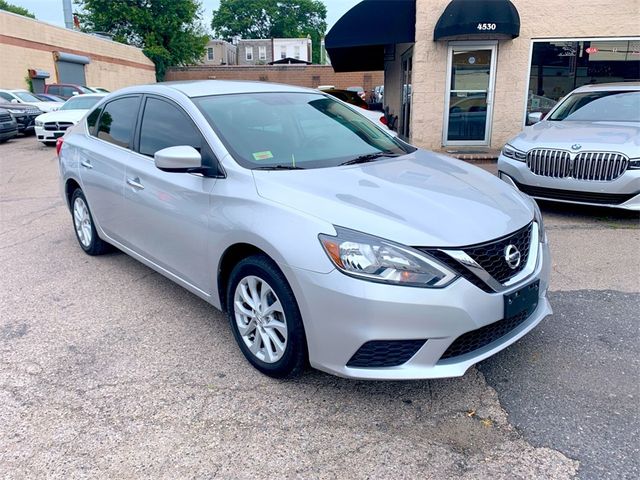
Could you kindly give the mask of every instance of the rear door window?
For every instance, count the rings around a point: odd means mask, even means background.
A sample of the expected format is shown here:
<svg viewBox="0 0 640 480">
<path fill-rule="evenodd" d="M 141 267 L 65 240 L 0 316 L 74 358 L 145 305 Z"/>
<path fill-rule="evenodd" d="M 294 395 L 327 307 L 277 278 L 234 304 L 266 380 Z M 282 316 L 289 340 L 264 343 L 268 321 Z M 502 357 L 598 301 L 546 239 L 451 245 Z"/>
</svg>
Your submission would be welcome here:
<svg viewBox="0 0 640 480">
<path fill-rule="evenodd" d="M 167 147 L 178 146 L 191 146 L 200 151 L 203 143 L 203 138 L 191 120 L 182 110 L 168 102 L 150 96 L 146 101 L 140 131 L 139 152 L 144 155 L 153 157 L 156 152 Z"/>
<path fill-rule="evenodd" d="M 131 148 L 131 143 L 140 101 L 140 96 L 132 96 L 113 100 L 106 105 L 100 118 L 97 131 L 97 137 L 102 140 L 124 148 Z"/>
</svg>

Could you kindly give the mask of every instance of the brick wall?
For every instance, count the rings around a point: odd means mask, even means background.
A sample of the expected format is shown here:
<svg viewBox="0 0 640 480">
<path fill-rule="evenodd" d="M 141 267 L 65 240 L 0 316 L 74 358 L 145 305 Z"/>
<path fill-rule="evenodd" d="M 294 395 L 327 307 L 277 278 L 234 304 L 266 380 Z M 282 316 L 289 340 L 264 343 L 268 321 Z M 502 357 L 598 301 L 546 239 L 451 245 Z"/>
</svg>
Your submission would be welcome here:
<svg viewBox="0 0 640 480">
<path fill-rule="evenodd" d="M 25 17 L 0 11 L 0 88 L 28 88 L 25 79 L 29 69 L 39 69 L 48 71 L 51 75 L 47 83 L 58 82 L 53 53 L 59 51 L 90 57 L 91 61 L 85 68 L 86 81 L 89 86 L 99 86 L 112 90 L 130 85 L 155 82 L 155 65 L 143 54 L 140 49 L 90 35 L 41 22 Z"/>
<path fill-rule="evenodd" d="M 288 84 L 312 88 L 316 88 L 320 85 L 333 85 L 339 88 L 345 88 L 353 86 L 362 86 L 369 92 L 373 87 L 384 84 L 384 75 L 382 71 L 370 72 L 335 73 L 331 66 L 319 65 L 281 65 L 279 66 L 199 66 L 169 69 L 166 76 L 166 81 L 215 79 L 226 80 L 240 80 L 263 81 Z"/>
</svg>

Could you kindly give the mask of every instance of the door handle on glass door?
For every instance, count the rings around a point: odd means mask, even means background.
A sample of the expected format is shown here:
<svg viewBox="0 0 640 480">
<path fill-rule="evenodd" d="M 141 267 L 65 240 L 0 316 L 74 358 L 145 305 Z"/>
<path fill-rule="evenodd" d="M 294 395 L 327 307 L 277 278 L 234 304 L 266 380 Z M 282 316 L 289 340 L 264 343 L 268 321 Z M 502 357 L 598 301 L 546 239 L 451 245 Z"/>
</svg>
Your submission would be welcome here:
<svg viewBox="0 0 640 480">
<path fill-rule="evenodd" d="M 92 169 L 93 168 L 91 162 L 87 160 L 83 160 L 80 162 L 82 166 L 88 169 Z"/>
<path fill-rule="evenodd" d="M 137 176 L 136 178 L 127 178 L 127 184 L 134 188 L 138 190 L 142 190 L 146 187 L 140 183 L 140 180 Z"/>
</svg>

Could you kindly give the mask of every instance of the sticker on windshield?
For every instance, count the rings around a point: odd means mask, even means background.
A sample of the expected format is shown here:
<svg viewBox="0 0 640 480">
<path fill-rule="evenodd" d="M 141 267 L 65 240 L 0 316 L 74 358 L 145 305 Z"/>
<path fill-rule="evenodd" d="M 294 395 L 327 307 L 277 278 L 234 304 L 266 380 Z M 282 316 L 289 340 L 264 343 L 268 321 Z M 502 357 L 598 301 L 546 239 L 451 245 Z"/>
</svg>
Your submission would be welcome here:
<svg viewBox="0 0 640 480">
<path fill-rule="evenodd" d="M 265 151 L 261 152 L 257 152 L 253 153 L 253 156 L 256 161 L 266 160 L 274 158 L 272 153 L 270 152 L 272 151 Z"/>
</svg>

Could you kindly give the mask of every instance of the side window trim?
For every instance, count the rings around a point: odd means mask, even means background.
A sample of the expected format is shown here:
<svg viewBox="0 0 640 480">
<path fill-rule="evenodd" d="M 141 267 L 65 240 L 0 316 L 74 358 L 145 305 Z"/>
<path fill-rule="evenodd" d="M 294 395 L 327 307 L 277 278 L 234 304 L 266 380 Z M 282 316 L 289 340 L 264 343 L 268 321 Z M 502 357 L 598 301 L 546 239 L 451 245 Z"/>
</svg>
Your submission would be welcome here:
<svg viewBox="0 0 640 480">
<path fill-rule="evenodd" d="M 140 115 L 141 105 L 141 101 L 142 95 L 138 94 L 127 94 L 111 99 L 102 105 L 102 110 L 96 122 L 96 126 L 94 127 L 96 130 L 96 135 L 91 135 L 97 140 L 109 145 L 120 148 L 130 151 L 135 151 L 133 148 L 134 144 L 133 143 L 138 126 L 138 120 Z M 97 136 L 101 120 L 104 113 L 108 105 L 119 99 L 123 99 L 126 98 L 138 98 L 138 107 L 137 105 L 138 113 L 136 116 L 136 121 L 132 130 L 131 135 L 129 140 L 130 144 L 129 148 L 122 147 L 106 141 L 102 139 Z"/>
</svg>

